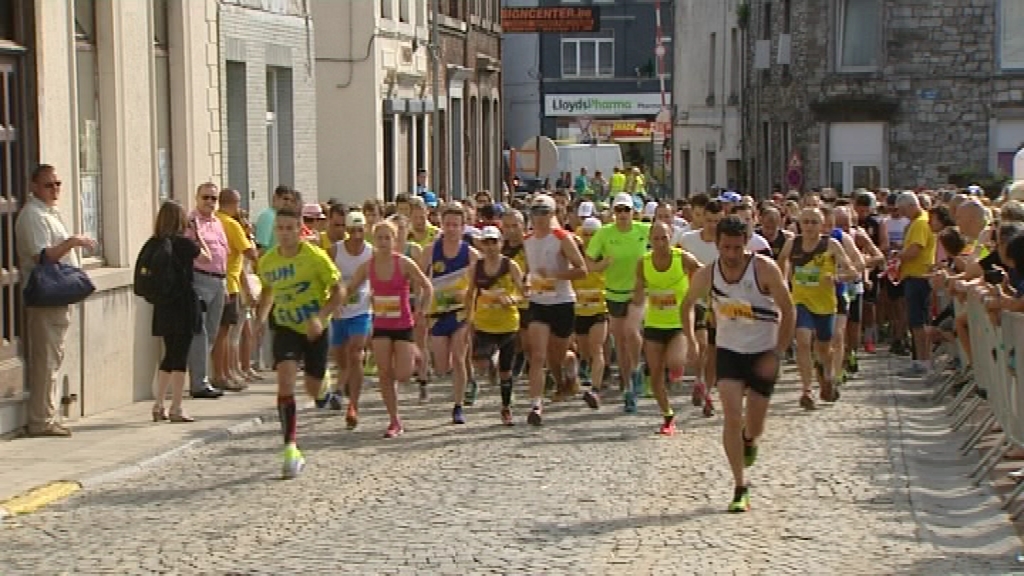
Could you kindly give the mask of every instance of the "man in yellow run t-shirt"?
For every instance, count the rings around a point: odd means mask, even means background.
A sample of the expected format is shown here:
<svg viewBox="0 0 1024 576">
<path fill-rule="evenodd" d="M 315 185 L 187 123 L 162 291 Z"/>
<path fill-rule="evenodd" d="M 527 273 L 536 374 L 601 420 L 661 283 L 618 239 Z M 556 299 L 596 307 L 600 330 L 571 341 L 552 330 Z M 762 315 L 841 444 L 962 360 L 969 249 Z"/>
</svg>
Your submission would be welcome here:
<svg viewBox="0 0 1024 576">
<path fill-rule="evenodd" d="M 278 382 L 277 405 L 285 442 L 283 478 L 295 478 L 306 463 L 296 444 L 297 415 L 294 389 L 300 360 L 304 363 L 306 393 L 315 398 L 319 393 L 326 370 L 329 340 L 325 327 L 334 313 L 344 302 L 344 289 L 340 283 L 340 274 L 328 255 L 318 247 L 300 240 L 301 215 L 289 207 L 278 211 L 275 218 L 275 228 L 278 245 L 260 257 L 258 267 L 262 288 L 258 309 L 260 331 L 272 311 L 273 353 Z"/>
<path fill-rule="evenodd" d="M 902 252 L 900 256 L 900 276 L 903 282 L 908 322 L 913 338 L 916 355 L 912 366 L 900 376 L 907 377 L 921 377 L 927 374 L 927 364 L 930 359 L 930 346 L 925 328 L 928 324 L 931 296 L 931 287 L 928 277 L 935 262 L 936 238 L 929 225 L 929 216 L 921 207 L 917 196 L 912 192 L 903 192 L 897 199 L 897 207 L 901 215 L 908 218 L 910 222 L 905 232 Z"/>
</svg>

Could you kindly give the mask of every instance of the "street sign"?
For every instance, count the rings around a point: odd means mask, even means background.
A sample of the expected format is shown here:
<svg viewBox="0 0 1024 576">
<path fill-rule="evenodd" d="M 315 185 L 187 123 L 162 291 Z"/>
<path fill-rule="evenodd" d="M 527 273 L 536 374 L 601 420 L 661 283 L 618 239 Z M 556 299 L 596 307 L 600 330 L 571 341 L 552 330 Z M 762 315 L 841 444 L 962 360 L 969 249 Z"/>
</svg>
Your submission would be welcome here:
<svg viewBox="0 0 1024 576">
<path fill-rule="evenodd" d="M 522 165 L 525 172 L 533 172 L 536 177 L 548 176 L 557 170 L 558 162 L 558 150 L 552 139 L 542 136 L 529 138 L 520 148 L 523 160 Z"/>
<path fill-rule="evenodd" d="M 600 30 L 600 8 L 596 6 L 584 7 L 545 7 L 501 8 L 501 24 L 503 33 L 559 33 L 596 32 Z"/>
</svg>

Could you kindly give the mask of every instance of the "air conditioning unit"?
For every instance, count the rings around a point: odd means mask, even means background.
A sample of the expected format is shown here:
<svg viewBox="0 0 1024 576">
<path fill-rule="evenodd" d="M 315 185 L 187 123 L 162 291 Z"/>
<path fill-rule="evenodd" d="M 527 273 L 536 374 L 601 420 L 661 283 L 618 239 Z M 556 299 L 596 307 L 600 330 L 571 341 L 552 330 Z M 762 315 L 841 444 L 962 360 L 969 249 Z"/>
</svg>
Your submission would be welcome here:
<svg viewBox="0 0 1024 576">
<path fill-rule="evenodd" d="M 768 70 L 770 67 L 770 60 L 771 40 L 757 40 L 755 44 L 754 65 L 754 70 Z"/>
<path fill-rule="evenodd" d="M 778 40 L 777 63 L 781 65 L 787 65 L 791 64 L 791 60 L 792 42 L 790 34 L 780 34 Z"/>
</svg>

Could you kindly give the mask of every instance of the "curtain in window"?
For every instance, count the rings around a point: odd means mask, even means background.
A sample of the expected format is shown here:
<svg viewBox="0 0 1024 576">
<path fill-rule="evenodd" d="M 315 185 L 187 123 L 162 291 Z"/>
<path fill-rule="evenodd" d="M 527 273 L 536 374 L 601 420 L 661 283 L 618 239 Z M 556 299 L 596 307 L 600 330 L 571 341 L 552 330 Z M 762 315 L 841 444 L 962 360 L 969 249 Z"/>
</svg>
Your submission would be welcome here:
<svg viewBox="0 0 1024 576">
<path fill-rule="evenodd" d="M 1001 0 L 1000 43 L 1000 59 L 1002 68 L 1024 68 L 1024 34 L 1020 34 L 1024 27 L 1024 0 Z"/>
<path fill-rule="evenodd" d="M 845 67 L 870 67 L 878 65 L 877 58 L 879 46 L 879 5 L 878 0 L 846 0 L 843 4 L 841 18 L 842 28 L 841 57 L 840 66 Z"/>
</svg>

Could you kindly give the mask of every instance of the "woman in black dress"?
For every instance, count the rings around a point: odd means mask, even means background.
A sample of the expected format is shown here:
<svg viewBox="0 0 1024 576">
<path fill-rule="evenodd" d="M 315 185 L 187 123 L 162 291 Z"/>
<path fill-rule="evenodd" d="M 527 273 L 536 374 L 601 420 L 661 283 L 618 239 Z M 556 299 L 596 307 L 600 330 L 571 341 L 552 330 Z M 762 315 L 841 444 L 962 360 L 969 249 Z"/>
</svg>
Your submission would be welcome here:
<svg viewBox="0 0 1024 576">
<path fill-rule="evenodd" d="M 163 203 L 156 218 L 154 240 L 170 240 L 173 257 L 174 277 L 176 285 L 175 298 L 154 305 L 152 335 L 163 338 L 165 350 L 158 377 L 158 388 L 152 414 L 154 421 L 168 420 L 172 422 L 185 423 L 194 421 L 182 410 L 182 402 L 188 353 L 194 335 L 201 330 L 201 304 L 193 287 L 193 263 L 198 257 L 200 261 L 211 258 L 200 234 L 198 244 L 184 235 L 187 226 L 194 225 L 188 222 L 184 208 L 172 199 Z M 169 387 L 172 394 L 170 410 L 166 410 L 163 405 Z"/>
</svg>

